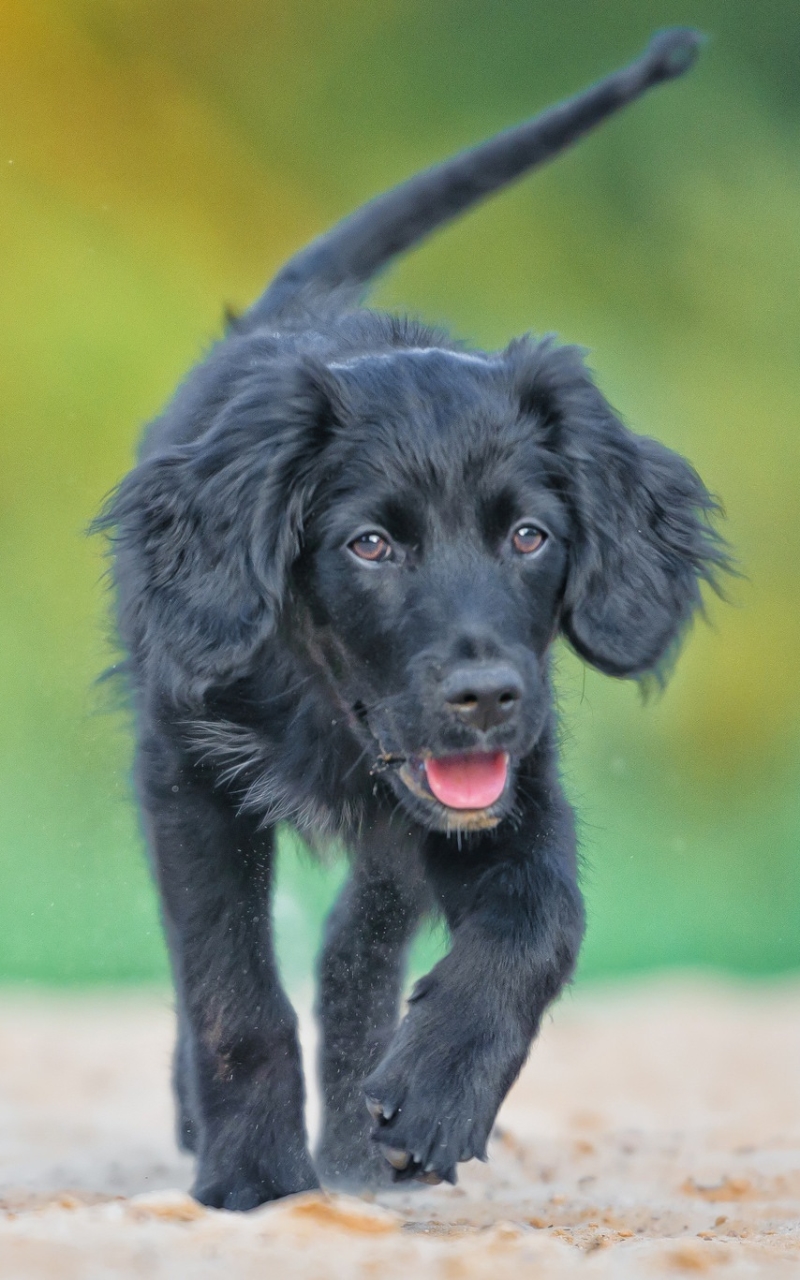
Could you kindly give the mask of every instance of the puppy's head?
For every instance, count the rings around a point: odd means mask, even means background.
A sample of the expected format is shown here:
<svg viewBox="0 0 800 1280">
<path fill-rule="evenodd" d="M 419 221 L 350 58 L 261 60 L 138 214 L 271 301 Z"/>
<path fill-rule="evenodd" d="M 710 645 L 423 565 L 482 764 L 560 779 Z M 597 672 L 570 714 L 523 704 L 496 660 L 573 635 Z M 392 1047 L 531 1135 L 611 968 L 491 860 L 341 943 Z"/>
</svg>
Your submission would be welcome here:
<svg viewBox="0 0 800 1280">
<path fill-rule="evenodd" d="M 324 363 L 301 360 L 227 403 L 215 426 L 194 444 L 150 461 L 148 484 L 121 490 L 114 515 L 148 580 L 152 605 L 140 622 L 204 685 L 257 664 L 266 638 L 276 632 L 294 653 L 304 655 L 323 681 L 335 715 L 349 724 L 374 770 L 381 770 L 401 802 L 423 824 L 445 830 L 494 827 L 513 807 L 517 767 L 535 747 L 548 718 L 547 651 L 560 629 L 586 661 L 614 677 L 637 677 L 660 671 L 700 601 L 699 583 L 725 564 L 723 547 L 706 520 L 714 505 L 692 467 L 668 449 L 626 431 L 595 386 L 575 348 L 523 341 L 496 358 L 432 348 L 403 348 Z"/>
<path fill-rule="evenodd" d="M 295 573 L 296 590 L 307 603 L 315 638 L 344 702 L 374 743 L 377 769 L 383 765 L 398 796 L 420 820 L 439 828 L 482 828 L 496 824 L 513 806 L 516 769 L 536 744 L 548 716 L 547 663 L 549 648 L 560 628 L 587 662 L 614 676 L 640 676 L 660 670 L 700 600 L 699 579 L 712 577 L 722 551 L 706 520 L 712 502 L 694 471 L 675 453 L 628 433 L 599 393 L 575 349 L 522 341 L 497 359 L 426 349 L 365 357 L 329 367 L 341 422 L 324 449 L 328 477 L 308 518 L 304 551 Z"/>
</svg>

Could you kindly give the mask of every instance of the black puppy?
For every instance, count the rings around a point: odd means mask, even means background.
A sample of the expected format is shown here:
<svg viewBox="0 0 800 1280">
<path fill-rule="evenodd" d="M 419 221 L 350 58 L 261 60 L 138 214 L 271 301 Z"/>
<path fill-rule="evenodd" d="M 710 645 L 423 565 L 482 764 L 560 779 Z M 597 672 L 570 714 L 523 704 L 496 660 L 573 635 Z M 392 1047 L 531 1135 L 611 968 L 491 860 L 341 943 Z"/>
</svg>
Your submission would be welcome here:
<svg viewBox="0 0 800 1280">
<path fill-rule="evenodd" d="M 137 781 L 173 965 L 179 1021 L 175 1069 L 181 1143 L 198 1154 L 195 1195 L 206 1204 L 241 1209 L 325 1183 L 355 1188 L 398 1177 L 456 1181 L 456 1163 L 483 1156 L 496 1112 L 523 1063 L 544 1011 L 573 971 L 583 929 L 572 814 L 559 786 L 547 655 L 560 632 L 590 664 L 615 677 L 637 677 L 660 670 L 700 602 L 699 582 L 726 565 L 723 545 L 707 523 L 714 504 L 691 466 L 663 446 L 625 430 L 572 348 L 524 339 L 495 355 L 466 350 L 438 331 L 356 307 L 359 288 L 394 256 L 464 208 L 551 156 L 651 86 L 682 73 L 694 60 L 699 37 L 678 29 L 658 36 L 639 60 L 574 99 L 377 199 L 294 258 L 189 378 L 146 437 L 138 465 L 121 484 L 100 523 L 113 531 L 120 628 L 135 696 L 139 736 Z M 352 857 L 350 879 L 330 918 L 319 968 L 323 1129 L 315 1162 L 307 1151 L 295 1015 L 280 985 L 271 939 L 270 901 L 275 825 L 285 821 L 309 838 L 340 837 Z M 451 952 L 413 989 L 407 1014 L 397 1028 L 406 950 L 426 912 L 441 912 L 451 931 Z"/>
</svg>

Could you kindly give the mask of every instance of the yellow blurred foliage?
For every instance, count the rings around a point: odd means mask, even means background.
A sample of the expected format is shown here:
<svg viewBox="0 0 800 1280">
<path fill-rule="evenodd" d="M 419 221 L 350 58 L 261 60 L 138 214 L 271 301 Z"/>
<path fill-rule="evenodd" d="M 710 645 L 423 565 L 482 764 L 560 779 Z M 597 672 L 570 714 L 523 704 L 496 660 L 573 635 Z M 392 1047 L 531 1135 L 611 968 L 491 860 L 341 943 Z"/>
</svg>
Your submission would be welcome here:
<svg viewBox="0 0 800 1280">
<path fill-rule="evenodd" d="M 277 175 L 174 70 L 154 46 L 126 59 L 90 39 L 78 18 L 82 7 L 53 0 L 4 0 L 0 8 L 0 110 L 3 120 L 3 163 L 16 165 L 21 174 L 79 208 L 93 211 L 133 245 L 144 243 L 158 255 L 163 271 L 183 290 L 195 283 L 198 299 L 210 289 L 248 302 L 253 278 L 263 277 L 315 230 L 314 204 L 285 171 Z"/>
</svg>

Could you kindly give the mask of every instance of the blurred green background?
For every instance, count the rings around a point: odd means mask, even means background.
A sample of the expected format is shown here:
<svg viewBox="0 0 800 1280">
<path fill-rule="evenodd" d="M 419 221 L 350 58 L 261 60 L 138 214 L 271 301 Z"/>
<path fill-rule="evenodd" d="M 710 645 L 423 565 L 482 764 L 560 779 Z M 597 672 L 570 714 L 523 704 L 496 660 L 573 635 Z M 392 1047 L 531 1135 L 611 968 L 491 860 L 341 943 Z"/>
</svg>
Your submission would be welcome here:
<svg viewBox="0 0 800 1280">
<path fill-rule="evenodd" d="M 665 964 L 714 964 L 744 973 L 779 971 L 800 963 L 800 605 L 800 5 L 782 0 L 226 0 L 0 0 L 0 709 L 0 978 L 60 982 L 160 979 L 167 973 L 157 914 L 129 789 L 130 729 L 92 682 L 110 658 L 102 547 L 83 530 L 130 462 L 137 433 L 220 329 L 223 306 L 244 307 L 291 252 L 361 201 L 412 172 L 570 93 L 638 52 L 652 28 L 688 21 L 712 36 L 699 68 L 686 80 L 658 91 L 561 160 L 434 239 L 380 285 L 379 302 L 424 315 L 491 349 L 520 331 L 552 332 L 589 346 L 602 386 L 630 423 L 688 454 L 728 508 L 728 531 L 747 576 L 694 632 L 665 696 L 643 707 L 635 688 L 589 674 L 566 652 L 559 659 L 566 781 L 581 813 L 590 926 L 581 971 L 586 977 Z M 293 983 L 308 975 L 321 917 L 342 871 L 313 868 L 286 838 L 276 908 L 284 967 Z"/>
</svg>

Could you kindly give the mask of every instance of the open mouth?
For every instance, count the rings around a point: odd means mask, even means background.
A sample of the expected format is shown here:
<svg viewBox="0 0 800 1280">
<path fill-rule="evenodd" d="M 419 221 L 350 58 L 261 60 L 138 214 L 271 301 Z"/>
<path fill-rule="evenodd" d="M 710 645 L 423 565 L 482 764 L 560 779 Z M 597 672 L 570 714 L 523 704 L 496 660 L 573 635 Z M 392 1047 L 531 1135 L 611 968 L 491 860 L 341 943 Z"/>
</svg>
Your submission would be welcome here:
<svg viewBox="0 0 800 1280">
<path fill-rule="evenodd" d="M 437 757 L 411 757 L 401 769 L 401 775 L 412 790 L 435 798 L 443 806 L 452 810 L 477 812 L 491 808 L 503 795 L 508 780 L 509 756 L 504 752 L 480 753 L 475 752 Z"/>
</svg>

